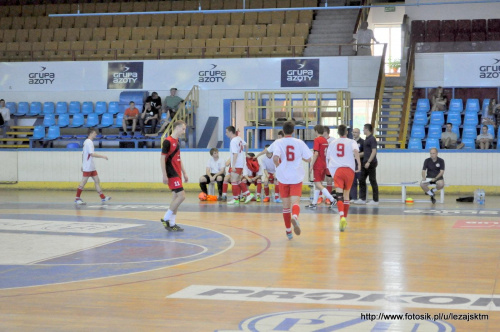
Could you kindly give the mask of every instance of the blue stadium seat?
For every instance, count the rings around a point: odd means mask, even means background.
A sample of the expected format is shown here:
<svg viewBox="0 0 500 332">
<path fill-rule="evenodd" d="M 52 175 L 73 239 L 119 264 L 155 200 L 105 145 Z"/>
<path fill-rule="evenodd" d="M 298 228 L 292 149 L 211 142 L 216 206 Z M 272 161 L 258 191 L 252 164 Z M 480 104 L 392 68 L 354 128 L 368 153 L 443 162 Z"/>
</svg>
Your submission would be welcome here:
<svg viewBox="0 0 500 332">
<path fill-rule="evenodd" d="M 435 138 L 439 139 L 441 138 L 442 130 L 442 126 L 438 125 L 430 125 L 429 127 L 428 136 L 426 137 L 431 138 Z"/>
<path fill-rule="evenodd" d="M 425 136 L 425 129 L 423 125 L 415 125 L 415 123 L 412 127 L 411 134 L 410 138 L 416 138 L 423 139 Z"/>
<path fill-rule="evenodd" d="M 117 102 L 110 102 L 108 108 L 108 113 L 114 114 L 118 114 L 119 112 L 119 103 Z"/>
<path fill-rule="evenodd" d="M 447 123 L 452 123 L 453 125 L 453 127 L 457 127 L 458 128 L 461 124 L 462 120 L 461 119 L 461 114 L 456 112 L 452 112 L 448 114 L 447 119 Z"/>
<path fill-rule="evenodd" d="M 19 102 L 18 105 L 18 109 L 15 115 L 19 116 L 26 115 L 29 111 L 29 104 L 26 102 Z"/>
<path fill-rule="evenodd" d="M 96 114 L 101 115 L 105 113 L 106 111 L 106 102 L 101 101 L 97 101 L 99 102 L 96 102 L 95 112 Z"/>
<path fill-rule="evenodd" d="M 433 111 L 435 112 L 431 112 L 430 123 L 430 125 L 434 125 L 432 124 L 439 125 L 444 125 L 444 112 L 440 111 Z"/>
<path fill-rule="evenodd" d="M 488 133 L 492 135 L 493 138 L 495 138 L 495 132 L 494 125 L 487 125 L 488 129 Z"/>
<path fill-rule="evenodd" d="M 46 140 L 53 140 L 57 139 L 61 136 L 60 133 L 60 128 L 57 126 L 52 126 L 50 127 L 49 127 L 47 135 L 45 139 Z"/>
<path fill-rule="evenodd" d="M 438 149 L 440 148 L 439 139 L 435 138 L 428 138 L 426 141 L 426 150 L 428 150 L 432 148 L 436 148 Z"/>
<path fill-rule="evenodd" d="M 449 111 L 454 112 L 452 111 L 458 112 L 462 112 L 463 110 L 463 103 L 462 99 L 451 99 L 449 109 Z"/>
<path fill-rule="evenodd" d="M 43 114 L 53 114 L 55 111 L 55 106 L 53 102 L 44 102 L 43 107 Z"/>
<path fill-rule="evenodd" d="M 488 108 L 490 101 L 490 99 L 485 99 L 483 100 L 482 109 L 482 114 L 483 116 L 487 115 Z"/>
<path fill-rule="evenodd" d="M 81 106 L 79 101 L 71 101 L 69 107 L 69 113 L 72 114 L 76 114 L 81 112 Z"/>
<path fill-rule="evenodd" d="M 46 127 L 54 126 L 56 122 L 55 119 L 55 114 L 46 114 L 44 117 L 43 122 L 43 126 Z"/>
<path fill-rule="evenodd" d="M 161 118 L 161 120 L 167 119 L 168 115 L 167 113 L 162 113 Z"/>
<path fill-rule="evenodd" d="M 31 138 L 31 139 L 38 140 L 43 139 L 45 136 L 45 127 L 43 126 L 35 126 L 34 129 L 33 135 Z"/>
<path fill-rule="evenodd" d="M 72 128 L 76 128 L 81 127 L 84 125 L 84 117 L 82 113 L 77 113 L 76 115 L 75 113 L 72 119 L 72 124 L 68 127 Z"/>
<path fill-rule="evenodd" d="M 94 112 L 93 105 L 93 103 L 88 101 L 87 102 L 83 102 L 82 108 L 82 112 L 85 116 L 86 115 L 90 114 Z"/>
<path fill-rule="evenodd" d="M 472 125 L 477 126 L 479 122 L 478 121 L 478 115 L 477 113 L 472 111 L 473 112 L 466 112 L 464 118 L 464 126 L 468 125 Z"/>
<path fill-rule="evenodd" d="M 465 112 L 466 111 L 473 111 L 477 113 L 480 111 L 480 107 L 479 100 L 477 99 L 467 99 L 466 106 Z"/>
<path fill-rule="evenodd" d="M 68 112 L 68 106 L 66 102 L 57 102 L 56 107 L 56 114 L 64 114 Z"/>
<path fill-rule="evenodd" d="M 413 123 L 415 125 L 427 125 L 428 120 L 427 113 L 428 112 L 421 111 L 417 111 L 416 113 L 415 111 Z M 162 116 L 163 118 L 163 115 L 167 116 L 167 113 L 163 113 Z"/>
<path fill-rule="evenodd" d="M 58 117 L 58 121 L 57 125 L 61 128 L 68 127 L 70 123 L 69 113 L 64 113 L 64 114 L 60 114 Z"/>
<path fill-rule="evenodd" d="M 113 126 L 113 123 L 114 119 L 113 114 L 107 113 L 106 113 L 102 115 L 101 124 L 97 127 L 102 128 L 107 128 Z"/>
<path fill-rule="evenodd" d="M 66 148 L 71 149 L 79 149 L 80 147 L 79 143 L 70 143 L 66 145 Z"/>
<path fill-rule="evenodd" d="M 422 150 L 422 140 L 417 138 L 410 138 L 408 145 L 408 149 L 417 149 Z"/>
<path fill-rule="evenodd" d="M 122 128 L 123 114 L 124 113 L 118 113 L 116 117 L 116 122 L 114 126 L 112 127 L 118 128 Z"/>
<path fill-rule="evenodd" d="M 6 102 L 5 106 L 10 110 L 11 115 L 15 115 L 17 113 L 16 108 L 16 103 L 14 102 Z"/>
<path fill-rule="evenodd" d="M 39 102 L 32 102 L 30 105 L 30 107 L 28 115 L 32 115 L 32 116 L 41 114 L 42 108 L 42 104 Z"/>
<path fill-rule="evenodd" d="M 98 115 L 94 113 L 90 113 L 87 117 L 87 121 L 85 125 L 83 126 L 88 128 L 90 127 L 94 127 L 98 125 L 99 123 L 99 119 Z"/>
<path fill-rule="evenodd" d="M 465 147 L 463 148 L 468 149 L 475 149 L 475 137 L 474 139 L 470 138 L 465 138 L 463 140 L 462 138 L 462 143 L 464 143 Z"/>
<path fill-rule="evenodd" d="M 477 137 L 477 129 L 475 125 L 465 125 L 463 129 L 463 132 L 462 139 L 471 139 L 475 140 Z"/>
<path fill-rule="evenodd" d="M 430 104 L 429 99 L 418 99 L 416 109 L 416 111 L 423 111 L 428 112 L 430 109 Z"/>
</svg>

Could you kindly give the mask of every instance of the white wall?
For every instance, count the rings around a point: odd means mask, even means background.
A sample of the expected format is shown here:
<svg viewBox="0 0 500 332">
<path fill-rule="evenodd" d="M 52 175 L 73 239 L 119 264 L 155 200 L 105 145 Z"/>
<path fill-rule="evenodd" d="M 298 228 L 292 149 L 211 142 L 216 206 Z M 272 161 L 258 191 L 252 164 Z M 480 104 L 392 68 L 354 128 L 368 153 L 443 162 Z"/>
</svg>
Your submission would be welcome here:
<svg viewBox="0 0 500 332">
<path fill-rule="evenodd" d="M 470 19 L 484 19 L 499 18 L 500 12 L 500 3 L 476 3 L 460 4 L 461 0 L 406 0 L 405 3 L 411 6 L 406 6 L 406 14 L 409 16 L 410 20 L 447 20 Z M 453 2 L 452 4 L 438 5 L 425 5 L 425 3 L 436 3 L 439 2 Z M 418 4 L 418 6 L 413 6 Z"/>
<path fill-rule="evenodd" d="M 369 14 L 367 21 L 369 25 L 369 28 L 373 29 L 376 24 L 389 24 L 393 25 L 402 24 L 404 15 L 405 15 L 406 7 L 400 6 L 396 6 L 394 12 L 385 12 L 385 7 L 381 7 L 371 8 Z M 388 3 L 386 7 L 390 7 L 395 4 Z M 381 5 L 383 4 L 377 3 L 375 5 Z"/>
<path fill-rule="evenodd" d="M 81 178 L 81 152 L 55 151 L 24 151 L 14 152 L 0 151 L 0 164 L 2 168 L 0 175 L 0 181 L 37 182 L 79 182 Z M 108 156 L 110 160 L 96 159 L 96 167 L 102 181 L 109 183 L 129 182 L 146 183 L 161 183 L 160 150 L 132 151 L 127 152 L 99 150 L 98 153 Z M 445 179 L 448 185 L 500 186 L 500 178 L 497 174 L 500 161 L 500 153 L 454 153 L 440 152 L 439 156 L 444 159 L 446 164 Z M 377 157 L 379 161 L 377 176 L 379 183 L 395 183 L 415 181 L 420 180 L 423 161 L 429 156 L 428 152 L 417 153 L 413 152 L 398 153 L 380 151 Z M 183 150 L 181 154 L 183 162 L 191 182 L 197 182 L 200 176 L 205 173 L 206 162 L 209 157 L 208 151 L 197 151 Z M 225 160 L 230 154 L 224 150 L 220 155 Z M 12 178 L 17 173 L 17 179 Z"/>
</svg>

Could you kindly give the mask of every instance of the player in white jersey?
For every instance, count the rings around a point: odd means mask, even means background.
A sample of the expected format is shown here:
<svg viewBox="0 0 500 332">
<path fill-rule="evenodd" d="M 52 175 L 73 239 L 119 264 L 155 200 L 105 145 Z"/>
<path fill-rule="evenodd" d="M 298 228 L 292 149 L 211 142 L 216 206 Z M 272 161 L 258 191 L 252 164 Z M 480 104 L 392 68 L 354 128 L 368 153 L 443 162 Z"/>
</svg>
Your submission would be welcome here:
<svg viewBox="0 0 500 332">
<path fill-rule="evenodd" d="M 84 187 L 88 181 L 89 177 L 92 177 L 94 181 L 96 190 L 100 197 L 102 202 L 106 202 L 112 198 L 108 196 L 105 196 L 102 192 L 100 185 L 100 180 L 95 167 L 93 158 L 102 158 L 108 160 L 107 156 L 96 154 L 94 151 L 94 146 L 93 141 L 97 135 L 97 130 L 94 128 L 89 128 L 88 133 L 88 137 L 84 143 L 82 155 L 82 167 L 83 177 L 81 182 L 77 190 L 75 201 L 76 205 L 84 205 L 86 204 L 80 197 Z"/>
<path fill-rule="evenodd" d="M 354 140 L 347 138 L 347 127 L 344 125 L 339 125 L 338 130 L 339 138 L 330 143 L 327 152 L 327 164 L 331 174 L 333 175 L 333 179 L 337 194 L 337 205 L 340 216 L 340 231 L 344 231 L 347 224 L 346 217 L 347 217 L 350 204 L 349 197 L 349 192 L 351 188 L 355 174 L 355 172 L 361 172 L 360 165 L 359 149 L 357 144 Z M 358 169 L 355 171 L 355 160 L 357 161 Z"/>
<path fill-rule="evenodd" d="M 307 162 L 311 162 L 312 153 L 304 142 L 291 136 L 294 131 L 294 123 L 290 121 L 286 121 L 283 126 L 285 137 L 275 142 L 274 145 L 273 160 L 276 167 L 276 177 L 279 181 L 281 198 L 283 202 L 283 216 L 285 224 L 287 237 L 291 239 L 293 238 L 291 226 L 293 223 L 293 229 L 296 235 L 300 235 L 301 231 L 298 219 L 300 212 L 300 208 L 299 204 L 302 191 L 302 183 L 305 173 L 303 166 L 303 161 Z"/>
<path fill-rule="evenodd" d="M 246 184 L 241 182 L 241 178 L 246 160 L 247 143 L 242 139 L 236 135 L 236 130 L 234 126 L 228 126 L 226 129 L 226 136 L 231 139 L 230 148 L 231 174 L 230 172 L 233 196 L 233 200 L 226 202 L 230 205 L 235 205 L 239 204 L 239 200 L 240 192 L 246 197 L 245 204 L 251 201 L 254 197 L 254 195 L 250 193 Z"/>
<path fill-rule="evenodd" d="M 270 202 L 269 191 L 269 183 L 274 184 L 275 186 L 275 191 L 274 198 L 275 202 L 281 203 L 283 201 L 279 197 L 279 183 L 275 176 L 276 171 L 276 167 L 273 160 L 273 154 L 271 150 L 270 145 L 265 145 L 265 151 L 267 151 L 266 156 L 262 160 L 261 167 L 264 173 L 265 177 L 264 182 L 263 180 L 264 185 L 265 197 L 263 202 Z"/>
<path fill-rule="evenodd" d="M 203 193 L 208 194 L 207 184 L 217 182 L 218 189 L 219 195 L 219 201 L 222 200 L 223 184 L 223 180 L 225 176 L 225 163 L 219 156 L 219 151 L 217 148 L 213 148 L 209 151 L 211 156 L 207 162 L 206 169 L 206 174 L 200 177 L 200 187 Z"/>
<path fill-rule="evenodd" d="M 325 201 L 325 205 L 330 205 L 330 208 L 333 208 L 336 204 L 336 193 L 333 189 L 333 181 L 332 176 L 327 168 L 325 180 L 326 178 L 326 188 L 329 193 L 333 196 L 334 200 L 334 201 L 329 203 L 328 201 L 330 200 L 326 199 Z M 328 144 L 329 144 L 336 139 L 334 137 L 330 137 L 330 130 L 328 126 L 324 126 L 323 136 L 327 139 Z"/>
</svg>

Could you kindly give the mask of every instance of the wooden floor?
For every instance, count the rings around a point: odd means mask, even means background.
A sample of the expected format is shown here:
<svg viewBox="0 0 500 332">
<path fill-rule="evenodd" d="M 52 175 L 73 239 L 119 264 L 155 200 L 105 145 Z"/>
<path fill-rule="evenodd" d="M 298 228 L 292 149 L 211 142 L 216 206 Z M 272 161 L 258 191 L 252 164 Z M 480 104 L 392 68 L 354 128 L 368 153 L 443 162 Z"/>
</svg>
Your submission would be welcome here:
<svg viewBox="0 0 500 332">
<path fill-rule="evenodd" d="M 167 233 L 159 221 L 170 199 L 170 194 L 154 192 L 108 193 L 114 198 L 104 206 L 96 194 L 87 189 L 82 196 L 89 203 L 82 208 L 72 205 L 74 192 L 0 191 L 0 331 L 7 331 L 401 331 L 500 331 L 500 198 L 488 196 L 485 206 L 456 202 L 450 195 L 444 204 L 417 203 L 411 206 L 395 203 L 382 203 L 377 207 L 351 207 L 346 232 L 338 231 L 339 217 L 324 207 L 308 212 L 303 201 L 300 219 L 303 234 L 287 240 L 279 204 L 252 203 L 236 207 L 218 203 L 199 203 L 195 194 L 190 194 L 178 215 L 177 222 L 187 229 L 183 234 Z"/>
</svg>

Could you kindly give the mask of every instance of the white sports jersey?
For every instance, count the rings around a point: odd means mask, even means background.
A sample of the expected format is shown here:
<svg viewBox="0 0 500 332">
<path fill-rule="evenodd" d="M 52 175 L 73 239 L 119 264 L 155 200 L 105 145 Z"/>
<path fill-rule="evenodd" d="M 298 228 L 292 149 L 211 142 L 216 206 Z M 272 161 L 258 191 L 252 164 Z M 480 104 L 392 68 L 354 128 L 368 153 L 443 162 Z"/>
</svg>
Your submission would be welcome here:
<svg viewBox="0 0 500 332">
<path fill-rule="evenodd" d="M 221 170 L 225 168 L 225 164 L 223 160 L 219 157 L 219 158 L 216 162 L 213 157 L 210 157 L 207 163 L 207 168 L 210 168 L 210 173 L 211 173 L 215 174 L 220 172 Z"/>
<path fill-rule="evenodd" d="M 86 139 L 83 146 L 82 161 L 82 169 L 84 172 L 88 172 L 95 171 L 94 158 L 90 155 L 95 152 L 94 151 L 94 145 L 92 140 L 90 139 Z"/>
<path fill-rule="evenodd" d="M 343 167 L 348 167 L 355 171 L 355 165 L 354 150 L 359 151 L 358 144 L 354 140 L 347 138 L 342 138 L 342 137 L 335 140 L 329 144 L 327 151 L 327 163 L 330 174 L 334 175 L 337 169 Z"/>
<path fill-rule="evenodd" d="M 329 144 L 336 139 L 334 138 L 336 137 L 329 137 L 327 140 L 327 141 Z"/>
<path fill-rule="evenodd" d="M 267 149 L 267 150 L 269 153 L 273 153 L 274 152 L 274 148 L 276 145 L 274 144 L 278 141 L 277 140 L 273 142 Z"/>
<path fill-rule="evenodd" d="M 236 137 L 232 138 L 230 144 L 230 152 L 231 166 L 233 169 L 236 168 L 243 168 L 246 162 L 245 149 L 246 148 L 244 148 L 247 143 L 242 139 L 240 137 L 236 136 Z M 234 166 L 234 158 L 233 153 L 239 154 L 236 161 L 236 163 Z"/>
<path fill-rule="evenodd" d="M 246 164 L 245 164 L 243 168 L 243 175 L 246 176 L 250 177 L 254 177 L 252 172 L 249 169 Z M 257 173 L 256 172 L 256 176 L 262 176 L 263 174 L 263 170 L 261 165 L 259 165 L 259 169 Z"/>
<path fill-rule="evenodd" d="M 262 159 L 261 168 L 267 170 L 268 173 L 270 174 L 274 174 L 276 171 L 276 167 L 273 160 L 273 157 L 269 158 L 266 156 L 265 155 Z"/>
<path fill-rule="evenodd" d="M 302 182 L 305 174 L 302 159 L 310 159 L 312 156 L 312 152 L 303 141 L 292 137 L 285 137 L 275 142 L 275 146 L 273 156 L 278 156 L 281 161 L 280 165 L 276 168 L 276 177 L 280 183 L 287 184 L 297 184 Z"/>
</svg>

